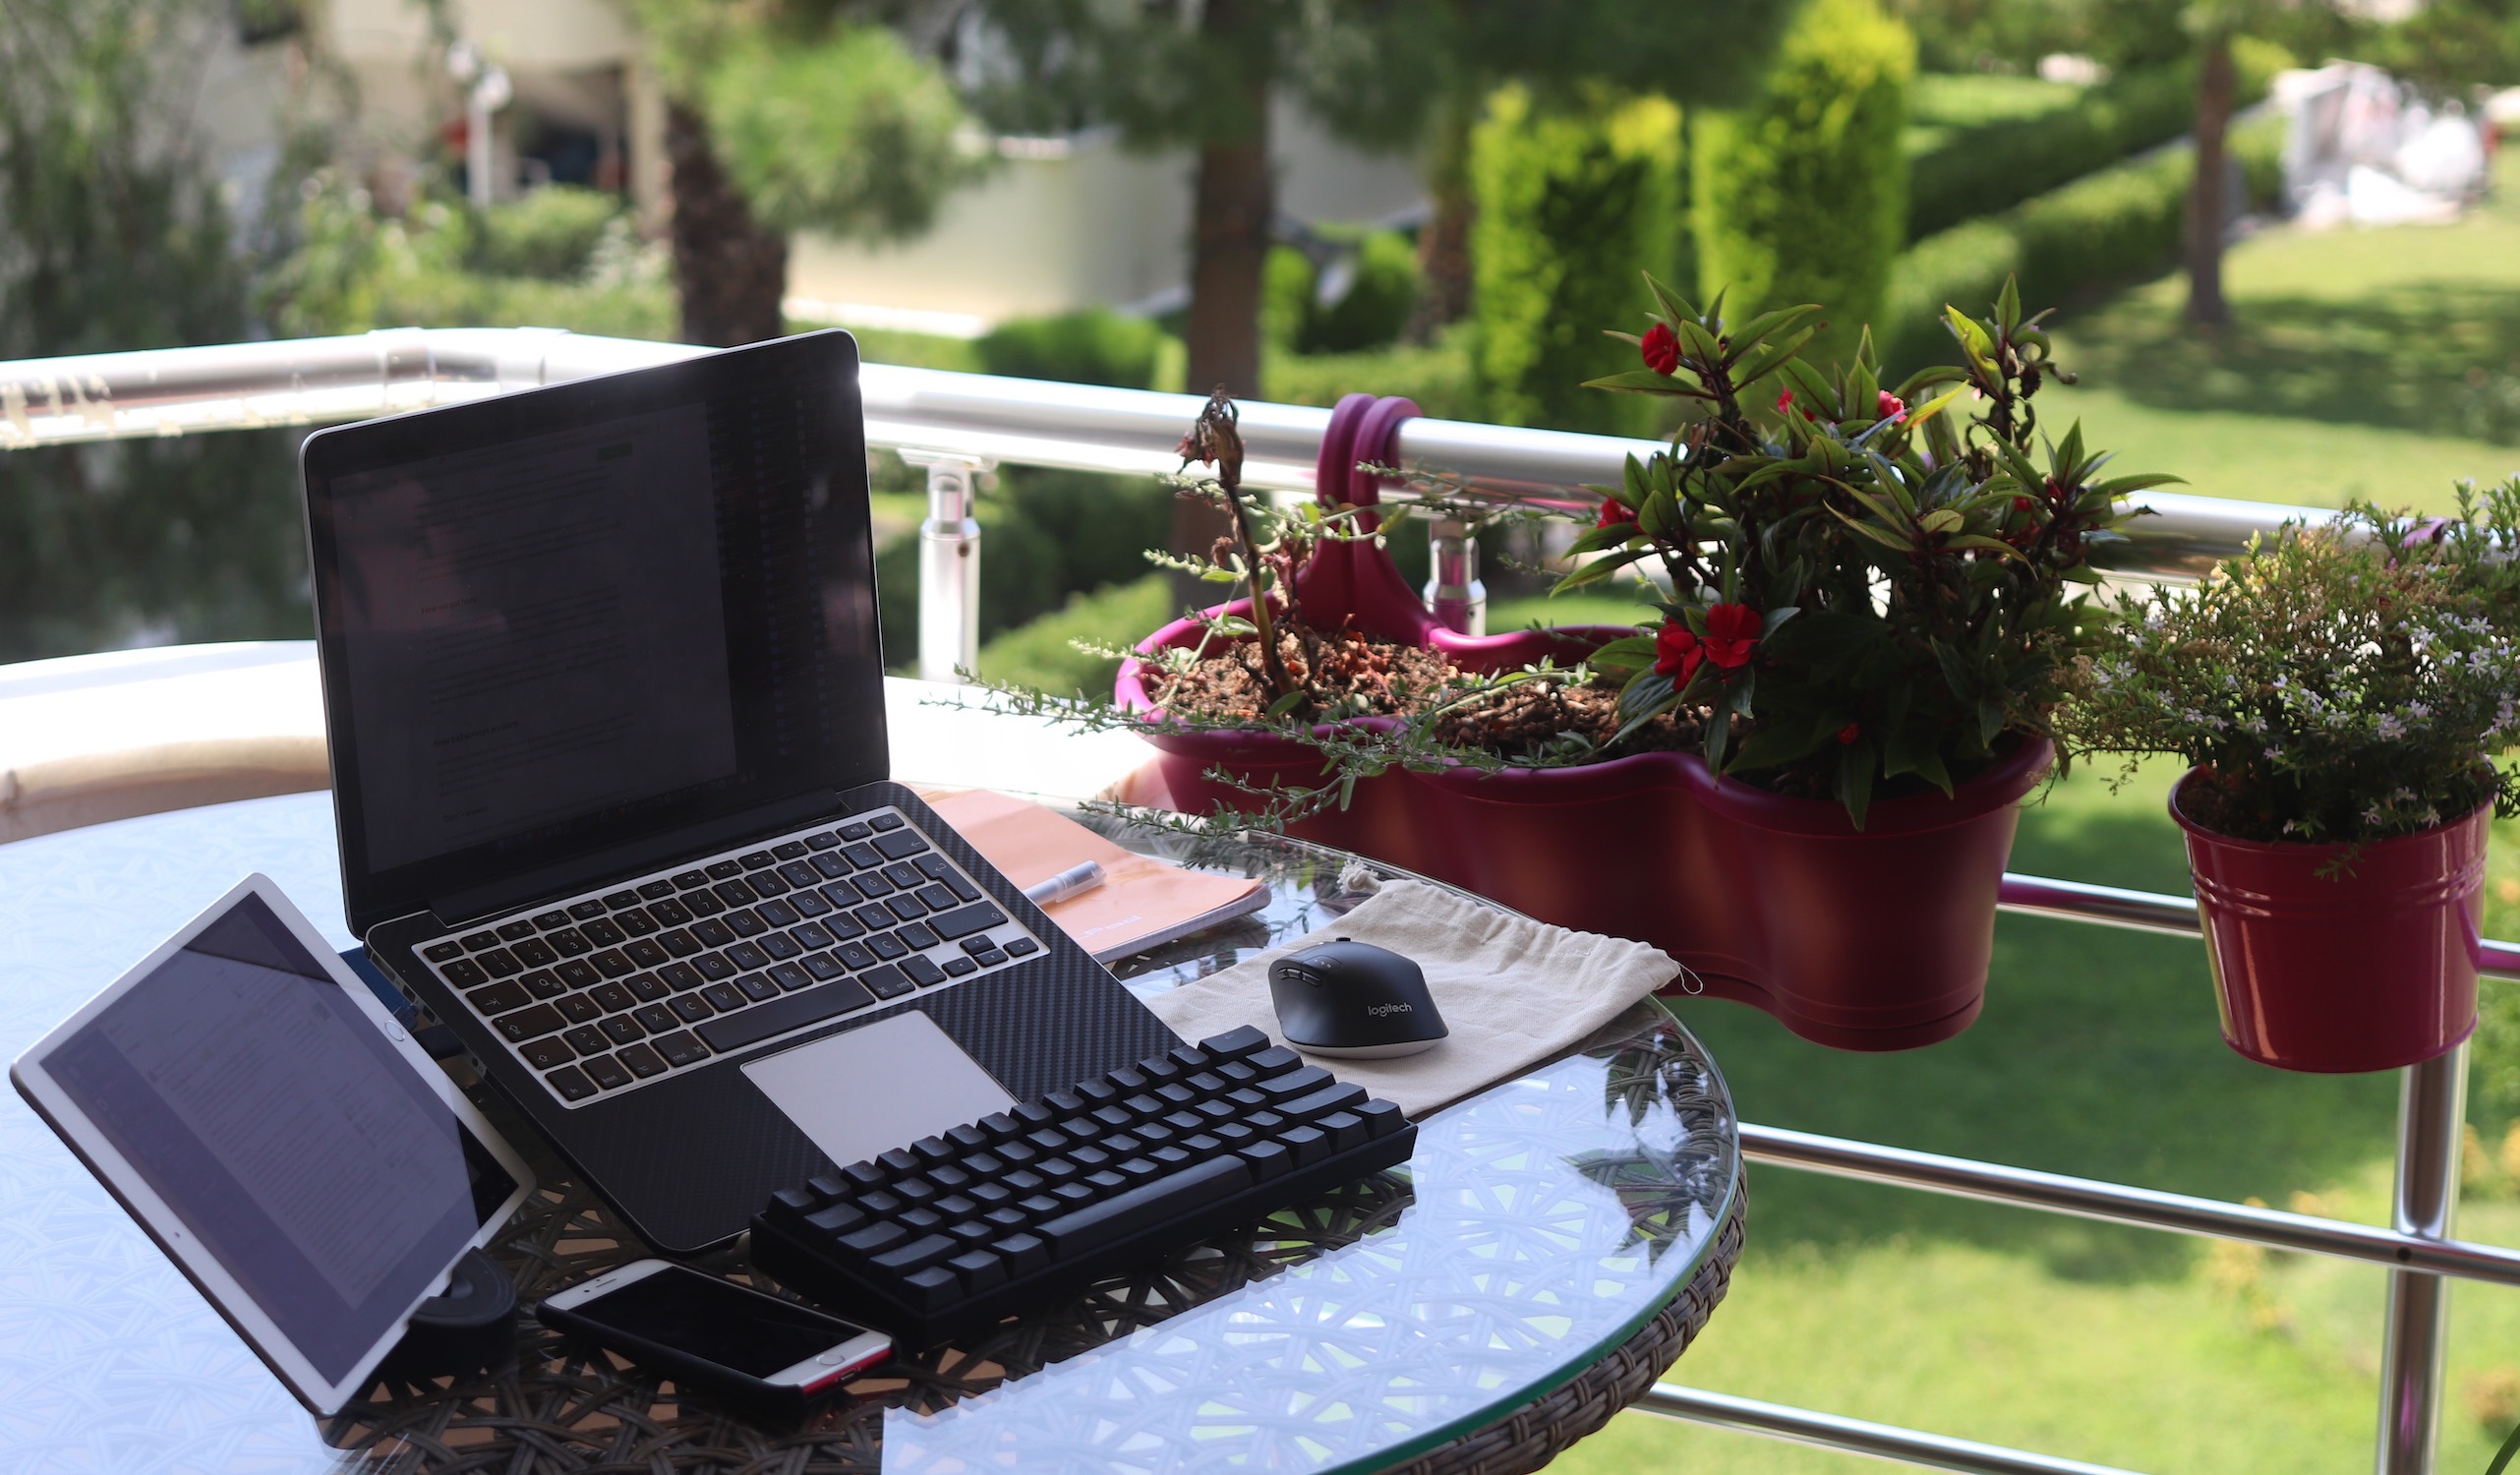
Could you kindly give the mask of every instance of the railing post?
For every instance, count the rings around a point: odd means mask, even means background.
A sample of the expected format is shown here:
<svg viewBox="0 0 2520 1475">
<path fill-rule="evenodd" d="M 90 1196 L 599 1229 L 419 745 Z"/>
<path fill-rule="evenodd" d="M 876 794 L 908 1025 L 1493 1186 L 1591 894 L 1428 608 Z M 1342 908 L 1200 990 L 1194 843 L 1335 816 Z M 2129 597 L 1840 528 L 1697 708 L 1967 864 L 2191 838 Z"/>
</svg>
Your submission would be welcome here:
<svg viewBox="0 0 2520 1475">
<path fill-rule="evenodd" d="M 1467 521 L 1436 516 L 1429 519 L 1431 577 L 1423 592 L 1431 611 L 1443 626 L 1461 634 L 1485 635 L 1487 592 L 1478 575 L 1479 548 Z"/>
<path fill-rule="evenodd" d="M 976 667 L 981 530 L 974 517 L 976 479 L 987 463 L 970 458 L 904 452 L 905 461 L 926 468 L 929 511 L 920 528 L 918 674 L 921 679 L 950 682 L 964 679 L 956 673 Z"/>
<path fill-rule="evenodd" d="M 2382 1338 L 2379 1420 L 2375 1465 L 2376 1475 L 2433 1475 L 2446 1340 L 2449 1280 L 2437 1274 L 2399 1268 L 2390 1272 Z M 2403 1072 L 2392 1220 L 2399 1233 L 2445 1240 L 2452 1235 L 2463 1151 L 2467 1047 L 2464 1042 L 2449 1052 Z"/>
</svg>

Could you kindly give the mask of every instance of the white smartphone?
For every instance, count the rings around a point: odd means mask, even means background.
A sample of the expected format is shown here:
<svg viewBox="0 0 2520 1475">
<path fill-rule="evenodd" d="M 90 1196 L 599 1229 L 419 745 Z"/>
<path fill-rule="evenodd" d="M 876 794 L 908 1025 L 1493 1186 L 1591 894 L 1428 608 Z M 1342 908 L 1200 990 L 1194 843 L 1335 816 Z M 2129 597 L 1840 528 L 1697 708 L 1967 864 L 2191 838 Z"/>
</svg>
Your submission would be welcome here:
<svg viewBox="0 0 2520 1475">
<path fill-rule="evenodd" d="M 554 1328 L 580 1335 L 699 1386 L 754 1400 L 783 1401 L 812 1397 L 890 1355 L 892 1344 L 882 1333 L 661 1259 L 640 1261 L 548 1296 L 542 1301 L 539 1318 Z"/>
</svg>

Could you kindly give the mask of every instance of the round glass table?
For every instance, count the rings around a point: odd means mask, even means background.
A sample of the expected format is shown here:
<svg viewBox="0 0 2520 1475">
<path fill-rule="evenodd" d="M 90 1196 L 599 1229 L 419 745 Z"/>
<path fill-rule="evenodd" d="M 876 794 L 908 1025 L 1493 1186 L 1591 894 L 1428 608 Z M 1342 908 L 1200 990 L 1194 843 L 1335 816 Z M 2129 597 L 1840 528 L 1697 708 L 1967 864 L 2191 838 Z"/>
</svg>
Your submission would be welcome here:
<svg viewBox="0 0 2520 1475">
<path fill-rule="evenodd" d="M 311 1419 L 14 1092 L 0 1102 L 0 1466 L 23 1475 L 53 1471 L 654 1470 L 1152 1472 L 1237 1466 L 1295 1472 L 1535 1467 L 1627 1402 L 1679 1352 L 1721 1297 L 1739 1244 L 1743 1193 L 1734 1118 L 1722 1077 L 1694 1037 L 1648 1002 L 1561 1057 L 1424 1118 L 1410 1163 L 1112 1279 L 971 1339 L 879 1366 L 797 1425 L 770 1428 L 520 1320 L 513 1362 L 471 1379 L 384 1380 L 332 1420 Z M 329 795 L 309 794 L 179 811 L 0 846 L 0 1056 L 10 1059 L 250 870 L 270 874 L 338 947 L 353 945 L 341 918 Z M 1092 820 L 1128 846 L 1268 883 L 1263 912 L 1114 966 L 1142 995 L 1176 986 L 1335 919 L 1396 871 L 1279 837 L 1202 840 Z M 541 1189 L 493 1249 L 529 1306 L 542 1294 L 647 1253 L 499 1101 L 473 1092 L 539 1172 Z M 739 1241 L 708 1268 L 749 1278 Z"/>
</svg>

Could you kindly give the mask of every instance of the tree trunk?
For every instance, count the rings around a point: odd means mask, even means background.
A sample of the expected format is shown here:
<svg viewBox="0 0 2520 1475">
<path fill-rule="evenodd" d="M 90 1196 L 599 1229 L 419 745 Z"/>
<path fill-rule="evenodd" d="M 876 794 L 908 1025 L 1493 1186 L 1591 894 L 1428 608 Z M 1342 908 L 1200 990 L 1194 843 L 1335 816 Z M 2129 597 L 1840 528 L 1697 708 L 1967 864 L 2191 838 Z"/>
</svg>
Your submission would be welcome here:
<svg viewBox="0 0 2520 1475">
<path fill-rule="evenodd" d="M 2227 128 L 2237 88 L 2229 34 L 2216 30 L 2205 38 L 2198 68 L 2195 128 L 2195 172 L 2189 201 L 2186 252 L 2191 288 L 2185 315 L 2191 324 L 2213 326 L 2229 324 L 2231 313 L 2222 288 L 2221 272 L 2225 228 L 2229 218 Z"/>
<path fill-rule="evenodd" d="M 786 238 L 757 224 L 742 194 L 715 156 L 705 121 L 691 105 L 676 101 L 668 107 L 666 141 L 672 175 L 672 240 L 675 281 L 680 301 L 682 341 L 711 346 L 732 346 L 779 336 L 785 331 L 782 312 L 788 253 Z"/>
<path fill-rule="evenodd" d="M 1471 305 L 1472 267 L 1469 239 L 1476 208 L 1469 171 L 1470 139 L 1480 98 L 1477 88 L 1465 88 L 1440 102 L 1428 168 L 1433 213 L 1421 236 L 1420 257 L 1425 284 L 1403 336 L 1408 342 L 1431 343 L 1440 328 L 1467 316 Z"/>
<path fill-rule="evenodd" d="M 1267 84 L 1264 65 L 1247 84 L 1243 103 L 1253 124 L 1246 138 L 1202 145 L 1198 155 L 1187 347 L 1187 389 L 1204 395 L 1220 387 L 1237 398 L 1256 398 L 1261 393 L 1260 314 L 1274 197 L 1268 162 Z M 1183 498 L 1175 502 L 1169 542 L 1177 556 L 1206 556 L 1230 528 L 1223 511 Z M 1217 588 L 1176 574 L 1175 593 L 1185 604 L 1205 601 Z M 1236 27 L 1232 4 L 1210 0 L 1204 25 L 1220 30 Z"/>
</svg>

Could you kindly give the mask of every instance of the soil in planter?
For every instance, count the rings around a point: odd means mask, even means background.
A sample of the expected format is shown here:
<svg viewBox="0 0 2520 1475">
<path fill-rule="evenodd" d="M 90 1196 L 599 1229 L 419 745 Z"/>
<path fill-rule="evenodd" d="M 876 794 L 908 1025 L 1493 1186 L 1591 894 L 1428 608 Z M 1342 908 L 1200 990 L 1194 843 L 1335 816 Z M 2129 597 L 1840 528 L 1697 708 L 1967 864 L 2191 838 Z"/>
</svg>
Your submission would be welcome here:
<svg viewBox="0 0 2520 1475">
<path fill-rule="evenodd" d="M 1609 746 L 1622 725 L 1617 713 L 1618 690 L 1602 684 L 1534 680 L 1508 687 L 1444 714 L 1436 723 L 1434 736 L 1448 745 L 1494 752 L 1510 760 L 1562 755 L 1568 734 L 1584 739 L 1602 758 L 1691 747 L 1702 742 L 1703 727 L 1700 713 L 1666 712 L 1623 739 L 1613 752 Z"/>
<path fill-rule="evenodd" d="M 1348 716 L 1401 716 L 1423 709 L 1431 695 L 1463 677 L 1461 671 L 1440 652 L 1368 636 L 1349 629 L 1324 631 L 1280 617 L 1275 626 L 1280 657 L 1290 678 L 1321 700 L 1323 707 Z M 1172 710 L 1219 721 L 1259 720 L 1277 697 L 1268 682 L 1257 639 L 1246 639 L 1216 648 L 1199 659 L 1177 682 L 1156 686 L 1162 703 Z"/>
</svg>

